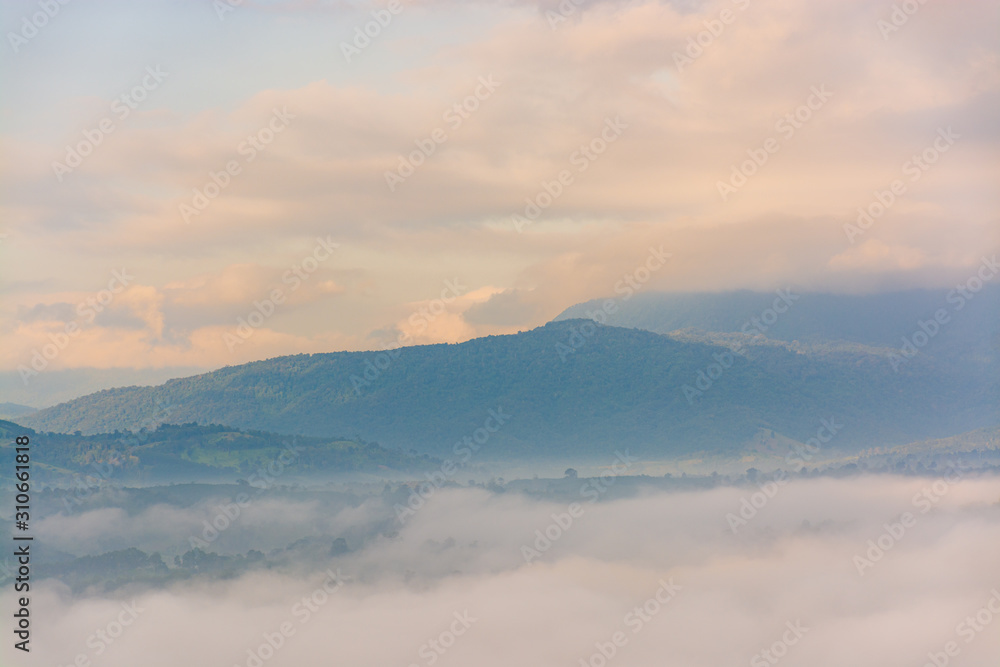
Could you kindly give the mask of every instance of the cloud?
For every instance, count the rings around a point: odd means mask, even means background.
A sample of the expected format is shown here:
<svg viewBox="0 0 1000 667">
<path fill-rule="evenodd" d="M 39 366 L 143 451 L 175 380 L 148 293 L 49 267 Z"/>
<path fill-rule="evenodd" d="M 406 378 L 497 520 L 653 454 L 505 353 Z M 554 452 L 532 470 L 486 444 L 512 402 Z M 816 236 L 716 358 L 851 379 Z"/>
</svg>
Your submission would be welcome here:
<svg viewBox="0 0 1000 667">
<path fill-rule="evenodd" d="M 57 303 L 47 304 L 39 303 L 29 308 L 22 305 L 18 307 L 17 318 L 19 321 L 27 323 L 38 322 L 67 322 L 72 321 L 76 316 L 73 304 L 62 302 Z"/>
<path fill-rule="evenodd" d="M 999 586 L 994 565 L 1000 553 L 997 478 L 968 478 L 938 489 L 932 479 L 865 477 L 793 481 L 784 486 L 734 535 L 727 520 L 756 489 L 731 488 L 675 493 L 654 492 L 593 504 L 578 496 L 584 510 L 562 530 L 548 528 L 569 512 L 569 502 L 533 501 L 516 494 L 492 495 L 480 490 L 441 490 L 391 538 L 374 533 L 352 553 L 315 563 L 307 575 L 280 570 L 260 571 L 236 579 L 130 592 L 142 613 L 100 657 L 105 665 L 240 664 L 286 621 L 295 629 L 267 663 L 275 665 L 324 665 L 332 656 L 351 665 L 424 664 L 435 640 L 441 664 L 526 665 L 573 664 L 588 660 L 622 631 L 616 661 L 638 665 L 661 664 L 664 654 L 691 666 L 745 663 L 787 638 L 787 660 L 822 667 L 851 663 L 863 667 L 916 665 L 954 640 L 969 667 L 990 666 L 1000 645 L 992 630 L 958 636 L 957 627 L 984 607 Z M 121 602 L 96 595 L 76 596 L 49 580 L 32 596 L 32 612 L 40 619 L 32 648 L 46 662 L 65 665 L 79 653 L 90 653 L 86 638 L 118 618 Z M 95 546 L 106 535 L 119 542 L 159 543 L 170 534 L 181 549 L 189 531 L 211 508 L 207 503 L 185 510 L 154 507 L 127 519 L 117 510 L 45 521 L 43 535 L 69 546 L 74 535 Z M 271 501 L 228 531 L 266 538 L 273 526 L 294 525 L 304 534 L 330 536 L 377 522 L 386 510 L 373 499 L 359 506 L 324 510 L 322 504 Z M 294 606 L 322 586 L 325 570 L 339 568 L 347 582 L 304 619 Z M 854 559 L 879 540 L 891 546 L 861 575 Z M 525 565 L 521 547 L 534 544 L 547 529 L 553 537 L 539 559 Z M 916 519 L 893 539 L 881 537 L 909 511 Z M 472 620 L 459 636 L 437 639 L 454 627 L 455 613 Z M 923 492 L 938 498 L 925 514 L 915 500 Z M 663 601 L 662 581 L 681 587 L 668 603 Z M 801 635 L 787 634 L 790 623 Z"/>
<path fill-rule="evenodd" d="M 616 283 L 642 259 L 650 243 L 669 245 L 674 259 L 644 289 L 710 290 L 798 285 L 824 291 L 857 291 L 948 284 L 977 262 L 982 249 L 1000 247 L 997 229 L 995 104 L 1000 56 L 987 19 L 997 11 L 987 3 L 925 5 L 885 40 L 878 28 L 892 8 L 874 0 L 810 3 L 788 0 L 747 2 L 587 2 L 553 30 L 546 17 L 559 3 L 421 3 L 400 14 L 357 63 L 342 61 L 332 34 L 347 35 L 372 9 L 306 3 L 240 7 L 243 22 L 224 21 L 228 35 L 251 44 L 277 13 L 290 24 L 267 71 L 241 57 L 219 60 L 226 81 L 249 82 L 223 104 L 199 87 L 201 64 L 234 43 L 206 38 L 189 70 L 181 46 L 161 47 L 178 62 L 155 104 L 140 109 L 61 184 L 54 180 L 51 164 L 93 119 L 69 117 L 57 132 L 21 111 L 27 130 L 4 132 L 0 145 L 18 167 L 2 206 L 10 236 L 2 246 L 14 275 L 39 277 L 17 283 L 5 301 L 31 314 L 38 305 L 64 302 L 80 281 L 126 258 L 146 271 L 142 281 L 160 294 L 88 342 L 137 350 L 142 339 L 156 341 L 155 363 L 213 365 L 257 357 L 214 344 L 217 328 L 232 325 L 318 237 L 332 236 L 344 249 L 291 304 L 318 306 L 280 316 L 242 349 L 264 354 L 366 347 L 372 333 L 393 327 L 423 342 L 449 342 L 539 325 L 574 302 L 613 294 Z M 423 332 L 404 324 L 412 305 L 435 298 L 441 279 L 455 275 L 492 295 L 487 303 L 451 309 Z M 854 248 L 842 230 L 895 179 L 906 179 L 907 190 Z M 959 134 L 954 145 L 913 181 L 903 165 L 932 146 L 940 128 Z M 189 224 L 180 213 L 234 159 L 240 170 Z M 393 192 L 385 180 L 439 129 L 446 137 Z M 719 190 L 770 138 L 779 148 L 724 200 Z M 682 68 L 676 59 L 726 9 L 735 17 Z M 267 128 L 277 109 L 294 116 L 263 150 L 247 151 L 247 138 Z M 102 86 L 89 74 L 67 95 L 100 110 Z M 798 126 L 788 122 L 821 87 L 831 95 Z M 33 328 L 3 340 L 4 347 L 29 351 L 40 341 Z M 458 117 L 453 112 L 480 89 L 482 76 L 500 84 Z M 32 109 L 33 95 L 20 86 L 11 95 L 14 109 Z M 539 215 L 519 234 L 511 220 L 534 207 Z M 602 138 L 609 121 L 625 126 L 614 142 Z M 320 75 L 313 67 L 321 50 L 331 59 Z M 97 348 L 93 364 L 115 357 Z M 7 369 L 20 357 L 5 355 Z"/>
<path fill-rule="evenodd" d="M 898 269 L 911 270 L 923 267 L 926 261 L 924 252 L 918 248 L 899 246 L 890 246 L 880 241 L 872 239 L 863 243 L 856 248 L 852 248 L 834 257 L 830 261 L 831 268 L 843 270 L 890 271 Z"/>
<path fill-rule="evenodd" d="M 475 304 L 466 311 L 464 317 L 470 324 L 510 327 L 538 322 L 539 314 L 537 306 L 529 301 L 530 297 L 525 291 L 516 289 L 508 289 L 491 296 L 487 301 L 481 304 Z"/>
</svg>

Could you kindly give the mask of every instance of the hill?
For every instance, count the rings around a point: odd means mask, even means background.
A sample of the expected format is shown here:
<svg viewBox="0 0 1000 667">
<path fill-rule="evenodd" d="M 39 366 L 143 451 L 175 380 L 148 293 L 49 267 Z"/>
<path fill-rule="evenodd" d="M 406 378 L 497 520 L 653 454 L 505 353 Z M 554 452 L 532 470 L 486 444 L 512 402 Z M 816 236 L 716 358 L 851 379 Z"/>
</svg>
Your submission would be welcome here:
<svg viewBox="0 0 1000 667">
<path fill-rule="evenodd" d="M 96 482 L 112 479 L 128 482 L 150 482 L 172 480 L 179 477 L 187 479 L 232 479 L 236 477 L 263 476 L 262 471 L 290 468 L 298 475 L 387 470 L 420 470 L 434 467 L 437 462 L 425 456 L 418 456 L 384 448 L 374 443 L 342 439 L 297 437 L 257 431 L 242 431 L 227 426 L 187 424 L 178 425 L 162 424 L 153 430 L 119 431 L 91 435 L 40 433 L 11 422 L 0 421 L 0 449 L 11 449 L 14 436 L 27 435 L 31 438 L 33 475 L 37 481 L 51 482 L 80 474 Z M 5 471 L 0 477 L 10 476 L 11 471 Z M 281 465 L 274 464 L 281 458 Z"/>
<path fill-rule="evenodd" d="M 823 418 L 841 423 L 833 445 L 863 447 L 896 444 L 938 437 L 997 424 L 998 388 L 984 381 L 973 381 L 924 354 L 894 371 L 886 359 L 889 349 L 858 345 L 798 347 L 792 344 L 749 338 L 738 354 L 709 340 L 684 340 L 635 329 L 593 325 L 590 321 L 568 320 L 509 336 L 490 336 L 455 345 L 415 346 L 392 352 L 348 352 L 280 357 L 171 381 L 157 387 L 129 387 L 103 391 L 31 414 L 22 421 L 41 430 L 90 433 L 130 428 L 171 405 L 167 423 L 223 423 L 241 428 L 324 437 L 340 433 L 437 455 L 449 455 L 464 438 L 479 440 L 481 458 L 609 456 L 617 448 L 630 447 L 644 455 L 661 456 L 696 450 L 736 452 L 766 429 L 800 442 L 815 436 Z M 501 415 L 502 426 L 490 413 Z"/>
</svg>

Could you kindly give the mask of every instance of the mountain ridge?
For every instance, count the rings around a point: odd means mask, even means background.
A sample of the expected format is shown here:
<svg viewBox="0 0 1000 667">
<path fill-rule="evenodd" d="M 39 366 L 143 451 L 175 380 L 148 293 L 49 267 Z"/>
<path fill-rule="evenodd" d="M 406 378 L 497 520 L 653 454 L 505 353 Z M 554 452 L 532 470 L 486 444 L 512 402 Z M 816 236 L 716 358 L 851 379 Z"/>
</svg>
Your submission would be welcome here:
<svg viewBox="0 0 1000 667">
<path fill-rule="evenodd" d="M 747 344 L 737 353 L 717 344 L 681 340 L 648 331 L 600 325 L 584 320 L 564 320 L 516 334 L 478 338 L 463 343 L 408 347 L 390 352 L 341 352 L 287 356 L 230 367 L 153 387 L 128 387 L 102 391 L 30 415 L 22 422 L 37 429 L 92 432 L 128 429 L 164 405 L 175 406 L 166 423 L 221 423 L 240 428 L 323 437 L 339 433 L 433 455 L 448 455 L 457 443 L 481 430 L 493 409 L 511 417 L 490 435 L 479 456 L 486 458 L 601 455 L 627 445 L 652 456 L 699 450 L 735 452 L 764 427 L 801 442 L 812 436 L 822 419 L 833 417 L 847 424 L 835 443 L 846 447 L 897 444 L 993 425 L 992 387 L 970 384 L 930 357 L 919 357 L 895 373 L 883 356 L 868 351 L 800 352 L 779 345 Z"/>
</svg>

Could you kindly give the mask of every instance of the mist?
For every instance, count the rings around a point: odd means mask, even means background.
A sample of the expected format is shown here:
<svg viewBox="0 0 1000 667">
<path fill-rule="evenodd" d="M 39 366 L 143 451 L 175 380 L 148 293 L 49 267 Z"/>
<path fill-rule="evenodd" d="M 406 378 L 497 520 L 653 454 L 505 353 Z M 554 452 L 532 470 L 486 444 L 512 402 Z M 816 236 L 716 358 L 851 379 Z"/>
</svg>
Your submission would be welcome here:
<svg viewBox="0 0 1000 667">
<path fill-rule="evenodd" d="M 38 664 L 165 667 L 169 666 L 470 665 L 682 665 L 695 667 L 725 665 L 894 666 L 955 663 L 967 667 L 993 667 L 1000 650 L 1000 571 L 1000 478 L 957 474 L 939 478 L 874 476 L 767 481 L 761 487 L 729 486 L 694 492 L 643 491 L 630 498 L 609 499 L 582 492 L 571 502 L 553 502 L 475 488 L 441 489 L 415 511 L 400 515 L 396 498 L 374 496 L 350 502 L 264 498 L 249 504 L 206 548 L 219 553 L 346 536 L 347 549 L 336 555 L 299 550 L 293 558 L 228 579 L 199 577 L 163 586 L 126 585 L 111 592 L 74 591 L 56 577 L 32 582 L 33 658 Z M 156 505 L 130 515 L 117 507 L 47 517 L 38 524 L 38 540 L 80 556 L 128 544 L 169 556 L 190 550 L 190 538 L 216 517 L 218 502 L 209 500 L 184 508 Z"/>
</svg>

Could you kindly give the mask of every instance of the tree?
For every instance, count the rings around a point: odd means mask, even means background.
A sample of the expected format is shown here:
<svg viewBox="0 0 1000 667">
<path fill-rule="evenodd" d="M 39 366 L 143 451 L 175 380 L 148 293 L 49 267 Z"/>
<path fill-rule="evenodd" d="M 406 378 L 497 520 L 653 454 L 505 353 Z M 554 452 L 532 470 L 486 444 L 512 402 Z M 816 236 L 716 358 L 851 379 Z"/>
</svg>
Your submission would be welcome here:
<svg viewBox="0 0 1000 667">
<path fill-rule="evenodd" d="M 345 538 L 339 537 L 333 541 L 330 552 L 330 556 L 339 556 L 348 553 L 350 550 Z"/>
</svg>

